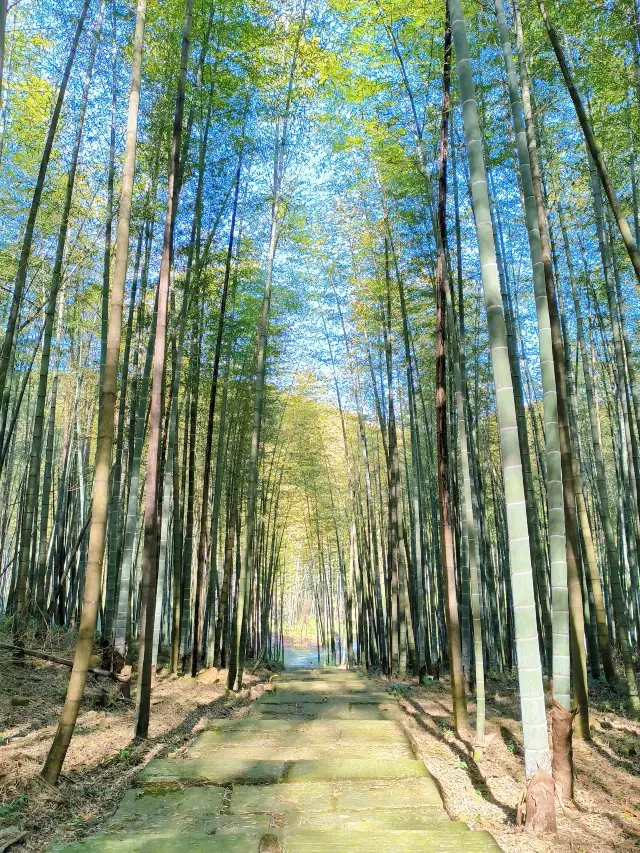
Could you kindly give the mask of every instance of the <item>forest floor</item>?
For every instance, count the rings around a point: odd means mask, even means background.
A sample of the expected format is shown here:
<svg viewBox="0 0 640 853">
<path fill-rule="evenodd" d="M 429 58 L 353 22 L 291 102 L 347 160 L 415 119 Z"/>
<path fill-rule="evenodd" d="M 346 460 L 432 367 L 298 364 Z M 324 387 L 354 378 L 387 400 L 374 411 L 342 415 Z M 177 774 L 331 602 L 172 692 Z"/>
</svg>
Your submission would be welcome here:
<svg viewBox="0 0 640 853">
<path fill-rule="evenodd" d="M 398 684 L 395 691 L 401 698 L 407 728 L 426 765 L 439 784 L 449 816 L 464 821 L 473 829 L 488 829 L 506 853 L 624 853 L 640 850 L 640 724 L 624 714 L 622 700 L 614 702 L 606 685 L 592 684 L 590 688 L 592 742 L 574 739 L 574 759 L 576 776 L 574 804 L 566 804 L 566 814 L 557 808 L 558 833 L 548 837 L 534 837 L 515 829 L 516 811 L 524 786 L 522 740 L 517 680 L 506 676 L 501 679 L 487 678 L 487 735 L 484 756 L 476 761 L 471 758 L 467 746 L 455 737 L 448 678 L 423 686 Z M 475 705 L 469 702 L 470 722 L 474 723 Z"/>
<path fill-rule="evenodd" d="M 65 696 L 70 671 L 62 666 L 28 658 L 23 666 L 12 665 L 10 652 L 0 650 L 0 850 L 4 850 L 3 829 L 15 827 L 15 834 L 24 833 L 20 843 L 10 849 L 26 853 L 38 853 L 47 849 L 52 842 L 71 841 L 90 835 L 115 809 L 136 775 L 147 762 L 180 748 L 213 719 L 241 715 L 261 692 L 266 672 L 245 675 L 245 688 L 238 696 L 226 695 L 226 671 L 204 670 L 196 679 L 159 674 L 153 690 L 149 739 L 144 741 L 133 740 L 135 702 L 121 698 L 117 686 L 106 678 L 89 675 L 83 705 L 59 782 L 59 800 L 53 799 L 38 783 L 38 775 L 51 744 Z M 50 632 L 45 645 L 35 643 L 30 646 L 64 658 L 73 657 L 72 639 L 68 633 Z M 12 642 L 0 630 L 0 642 Z M 16 701 L 29 703 L 17 706 Z"/>
</svg>

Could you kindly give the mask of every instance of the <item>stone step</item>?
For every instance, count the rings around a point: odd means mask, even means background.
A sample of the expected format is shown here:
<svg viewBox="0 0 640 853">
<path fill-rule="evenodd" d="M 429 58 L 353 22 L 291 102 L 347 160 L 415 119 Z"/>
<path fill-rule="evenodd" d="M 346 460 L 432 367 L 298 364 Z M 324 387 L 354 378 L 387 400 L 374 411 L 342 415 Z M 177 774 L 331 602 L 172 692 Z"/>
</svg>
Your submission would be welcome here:
<svg viewBox="0 0 640 853">
<path fill-rule="evenodd" d="M 341 811 L 361 811 L 402 809 L 419 807 L 426 812 L 437 812 L 446 818 L 438 788 L 430 775 L 418 778 L 381 781 L 376 780 L 339 782 L 310 782 L 286 783 L 262 787 L 235 785 L 230 797 L 229 812 L 236 815 L 267 813 L 283 813 L 303 811 L 307 814 L 320 812 Z"/>
<path fill-rule="evenodd" d="M 366 831 L 371 828 L 412 830 L 432 828 L 450 822 L 439 801 L 426 800 L 417 808 L 414 791 L 413 807 L 409 808 L 349 809 L 341 807 L 343 798 L 335 786 L 326 783 L 309 783 L 305 786 L 286 783 L 278 786 L 268 786 L 264 792 L 269 792 L 271 787 L 285 790 L 282 796 L 270 797 L 268 809 L 262 801 L 255 802 L 256 787 L 246 787 L 247 796 L 243 796 L 243 785 L 231 794 L 226 788 L 203 786 L 160 794 L 134 790 L 126 793 L 116 813 L 105 822 L 103 829 L 105 835 L 140 833 L 172 835 L 178 832 L 187 835 L 212 835 L 220 831 L 259 829 L 268 829 L 277 814 L 277 826 L 292 827 L 347 829 L 353 831 Z M 322 812 L 308 807 L 309 803 L 327 807 Z M 315 800 L 308 789 L 312 784 L 316 785 Z M 467 830 L 466 824 L 453 824 L 459 830 Z M 248 811 L 253 799 L 254 805 L 261 811 Z"/>
<path fill-rule="evenodd" d="M 417 778 L 429 775 L 422 761 L 405 758 L 387 761 L 376 759 L 322 759 L 289 761 L 279 760 L 225 758 L 220 760 L 208 757 L 182 760 L 158 759 L 149 762 L 137 777 L 136 784 L 147 790 L 172 788 L 176 789 L 186 784 L 226 786 L 235 783 L 254 785 L 265 785 L 286 782 L 361 780 L 383 780 L 407 778 Z"/>
<path fill-rule="evenodd" d="M 337 703 L 352 704 L 369 704 L 390 703 L 396 701 L 388 694 L 368 690 L 361 693 L 348 693 L 341 688 L 336 690 L 331 688 L 317 692 L 313 691 L 301 692 L 291 691 L 283 688 L 274 692 L 266 692 L 257 700 L 256 705 L 294 703 L 304 704 L 309 703 L 318 703 L 322 701 L 329 701 Z M 327 696 L 326 700 L 321 697 Z"/>
<path fill-rule="evenodd" d="M 443 809 L 439 808 L 421 808 L 374 810 L 317 812 L 294 811 L 287 814 L 284 821 L 285 828 L 296 827 L 311 829 L 329 829 L 368 832 L 372 830 L 404 830 L 408 831 L 438 829 L 466 834 L 470 831 L 466 824 L 450 821 Z"/>
<path fill-rule="evenodd" d="M 135 784 L 148 790 L 172 788 L 176 789 L 186 785 L 209 785 L 226 786 L 236 782 L 253 785 L 266 785 L 280 782 L 284 777 L 286 766 L 285 761 L 261 760 L 247 760 L 229 759 L 222 761 L 206 758 L 201 759 L 181 760 L 157 759 L 150 761 L 137 777 Z"/>
<path fill-rule="evenodd" d="M 334 679 L 347 679 L 364 678 L 363 674 L 359 672 L 335 667 L 324 667 L 322 668 L 297 668 L 279 673 L 274 677 L 283 680 L 289 679 L 294 680 L 318 680 L 331 678 Z"/>
<path fill-rule="evenodd" d="M 228 790 L 223 787 L 200 786 L 176 791 L 164 791 L 160 794 L 137 789 L 127 791 L 118 807 L 117 811 L 105 822 L 105 829 L 109 834 L 117 832 L 126 833 L 151 830 L 158 831 L 167 825 L 178 826 L 187 833 L 198 828 L 205 834 L 215 829 Z M 254 814 L 254 818 L 263 817 Z"/>
<path fill-rule="evenodd" d="M 424 776 L 412 779 L 380 780 L 346 784 L 339 787 L 336 807 L 342 810 L 361 810 L 407 808 L 419 805 L 422 809 L 435 805 L 445 814 L 439 790 L 433 778 L 425 769 Z"/>
<path fill-rule="evenodd" d="M 467 853 L 500 853 L 500 849 L 495 840 L 488 832 L 469 832 L 463 835 L 459 831 L 439 826 L 437 829 L 408 831 L 379 830 L 361 831 L 343 831 L 312 829 L 293 829 L 285 831 L 284 846 L 284 853 L 372 853 L 458 853 L 462 850 Z M 449 827 L 456 826 L 450 822 Z"/>
<path fill-rule="evenodd" d="M 374 759 L 353 759 L 345 758 L 337 760 L 320 759 L 314 760 L 303 760 L 292 762 L 288 767 L 286 774 L 286 781 L 293 782 L 317 781 L 370 780 L 386 780 L 408 778 L 417 778 L 428 776 L 428 772 L 425 767 L 423 762 L 412 759 L 400 759 L 389 761 Z"/>
<path fill-rule="evenodd" d="M 93 837 L 65 847 L 55 846 L 50 853 L 140 853 L 256 853 L 263 851 L 270 853 L 282 853 L 284 847 L 283 828 L 264 827 L 256 829 L 221 829 L 211 836 L 199 833 L 186 834 L 178 831 L 173 833 L 165 832 L 138 834 L 123 834 Z"/>
<path fill-rule="evenodd" d="M 376 683 L 358 674 L 344 672 L 333 674 L 325 672 L 316 674 L 315 676 L 300 675 L 292 672 L 293 673 L 283 673 L 271 678 L 269 684 L 274 685 L 296 682 L 308 684 L 320 683 L 321 682 L 335 684 L 361 684 L 367 686 L 371 686 Z"/>
<path fill-rule="evenodd" d="M 283 691 L 290 693 L 307 693 L 312 694 L 325 692 L 330 693 L 340 692 L 347 693 L 368 693 L 376 692 L 371 685 L 359 678 L 344 680 L 299 680 L 273 681 L 270 691 L 265 691 L 264 696 L 271 692 L 277 694 Z"/>
<path fill-rule="evenodd" d="M 64 850 L 64 853 L 369 853 L 373 850 L 377 853 L 460 853 L 500 853 L 500 848 L 488 832 L 464 832 L 459 824 L 450 823 L 446 828 L 441 826 L 428 829 L 404 830 L 392 830 L 369 827 L 364 830 L 320 829 L 290 827 L 234 828 L 222 828 L 212 835 L 188 834 L 180 832 L 148 832 L 144 834 L 125 834 L 97 836 L 65 847 L 54 847 L 52 853 Z"/>
<path fill-rule="evenodd" d="M 287 703 L 264 703 L 256 702 L 249 715 L 252 719 L 278 716 L 296 719 L 309 718 L 339 720 L 383 720 L 398 719 L 401 713 L 397 703 L 393 701 L 375 704 L 338 702 L 332 700 L 327 702 Z"/>
<path fill-rule="evenodd" d="M 251 716 L 239 719 L 224 719 L 215 721 L 208 726 L 200 737 L 207 736 L 211 743 L 242 743 L 249 737 L 265 743 L 270 743 L 289 738 L 303 739 L 305 743 L 322 743 L 328 740 L 373 741 L 377 743 L 406 743 L 407 738 L 402 726 L 394 720 L 359 720 L 289 719 L 282 717 L 256 717 Z"/>
<path fill-rule="evenodd" d="M 230 759 L 245 760 L 270 760 L 293 761 L 319 759 L 368 759 L 377 758 L 388 761 L 404 758 L 411 759 L 415 756 L 408 741 L 374 743 L 370 741 L 353 741 L 348 738 L 342 739 L 327 739 L 323 742 L 317 738 L 312 742 L 306 742 L 304 737 L 280 736 L 274 741 L 266 743 L 258 737 L 248 735 L 245 739 L 230 743 L 222 743 L 209 739 L 207 733 L 200 736 L 187 751 L 187 758 L 192 759 L 209 758 L 225 761 Z"/>
</svg>

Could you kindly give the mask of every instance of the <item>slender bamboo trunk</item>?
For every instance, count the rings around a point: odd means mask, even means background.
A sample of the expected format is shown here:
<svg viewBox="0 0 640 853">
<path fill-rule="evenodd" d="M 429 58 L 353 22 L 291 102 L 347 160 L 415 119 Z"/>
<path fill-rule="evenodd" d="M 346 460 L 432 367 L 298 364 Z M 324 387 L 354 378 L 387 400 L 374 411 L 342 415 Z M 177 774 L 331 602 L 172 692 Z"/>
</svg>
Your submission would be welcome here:
<svg viewBox="0 0 640 853">
<path fill-rule="evenodd" d="M 448 328 L 454 355 L 454 370 L 455 392 L 463 485 L 462 525 L 467 544 L 465 551 L 468 564 L 473 632 L 473 650 L 475 661 L 476 732 L 475 749 L 477 757 L 481 756 L 485 743 L 485 730 L 486 712 L 482 612 L 479 555 L 474 507 L 477 503 L 471 482 L 470 455 L 467 424 L 468 406 L 465 371 L 466 367 L 463 282 L 461 236 L 456 169 L 455 148 L 452 144 L 452 165 L 454 190 L 459 330 L 456 326 L 449 275 L 444 276 Z"/>
<path fill-rule="evenodd" d="M 494 0 L 506 69 L 508 87 L 524 201 L 524 207 L 532 266 L 538 328 L 543 395 L 544 427 L 546 458 L 546 477 L 551 573 L 552 577 L 553 641 L 552 666 L 554 695 L 565 708 L 570 705 L 570 658 L 564 504 L 562 489 L 562 475 L 556 382 L 553 367 L 552 336 L 545 280 L 545 273 L 532 170 L 526 131 L 522 113 L 525 96 L 521 100 L 506 19 L 502 0 Z M 544 622 L 549 618 L 546 603 L 546 585 L 539 584 L 539 595 Z"/>
<path fill-rule="evenodd" d="M 607 681 L 611 684 L 615 678 L 615 673 L 608 633 L 607 620 L 602 589 L 586 506 L 582 489 L 576 488 L 576 496 L 581 527 L 585 538 L 585 548 L 590 580 L 590 585 L 594 601 L 595 615 L 601 659 Z M 576 335 L 582 361 L 587 406 L 591 412 L 593 405 L 593 386 L 585 343 L 582 314 L 563 209 L 560 203 L 558 210 L 564 249 L 576 320 Z M 577 422 L 574 430 L 575 438 L 573 447 L 577 447 Z M 577 409 L 574 405 L 574 417 L 577 417 Z M 575 471 L 573 476 L 579 475 L 580 471 Z"/>
<path fill-rule="evenodd" d="M 196 435 L 199 394 L 200 357 L 202 341 L 202 319 L 203 305 L 198 308 L 194 329 L 190 357 L 190 391 L 188 451 L 188 477 L 185 525 L 184 550 L 182 556 L 182 591 L 180 639 L 180 651 L 183 672 L 187 670 L 190 661 L 189 656 L 192 613 L 191 603 L 195 506 L 196 471 Z M 182 464 L 187 467 L 186 457 Z"/>
<path fill-rule="evenodd" d="M 598 145 L 580 95 L 576 87 L 570 67 L 564 54 L 559 36 L 548 14 L 543 0 L 538 0 L 538 6 L 549 38 L 569 94 L 573 103 L 587 146 L 596 168 L 611 210 L 614 217 L 640 286 L 640 252 L 634 241 L 629 225 L 623 213 L 601 152 Z"/>
<path fill-rule="evenodd" d="M 38 556 L 36 568 L 36 607 L 38 618 L 43 619 L 46 609 L 45 591 L 48 549 L 48 532 L 51 497 L 53 459 L 57 403 L 58 381 L 60 365 L 60 342 L 62 330 L 62 321 L 64 302 L 64 292 L 61 287 L 58 297 L 58 309 L 56 351 L 56 371 L 53 378 L 50 403 L 45 452 L 45 465 L 43 473 L 43 481 L 40 518 L 40 530 L 38 540 Z"/>
<path fill-rule="evenodd" d="M 174 455 L 173 478 L 174 510 L 174 532 L 172 546 L 173 578 L 173 592 L 171 634 L 171 674 L 177 674 L 180 658 L 183 580 L 183 536 L 185 480 L 187 466 L 189 430 L 187 417 L 190 407 L 190 389 L 187 382 L 184 404 L 184 422 L 182 452 L 182 465 L 179 464 L 178 453 Z"/>
<path fill-rule="evenodd" d="M 565 625 L 553 635 L 558 637 L 557 652 L 563 659 L 571 657 L 574 702 L 578 710 L 576 732 L 583 738 L 590 739 L 586 664 L 586 652 L 584 646 L 584 614 L 580 581 L 580 551 L 573 474 L 573 457 L 568 409 L 564 354 L 553 273 L 549 233 L 531 102 L 531 92 L 517 0 L 514 1 L 525 120 L 534 196 L 536 207 L 551 333 L 554 372 L 556 385 L 561 477 L 565 516 L 566 576 L 570 630 L 570 655 L 565 643 Z M 573 796 L 572 752 L 569 739 L 562 750 L 556 745 L 554 752 L 554 775 L 565 796 Z M 554 698 L 566 713 L 571 711 L 570 696 L 557 692 L 554 672 Z M 565 581 L 558 576 L 556 583 L 558 600 L 565 601 Z M 557 717 L 563 717 L 562 730 L 567 729 L 569 717 L 558 708 Z"/>
<path fill-rule="evenodd" d="M 129 368 L 138 282 L 145 229 L 143 225 L 140 229 L 134 264 L 134 271 L 125 336 L 125 345 L 122 365 L 115 451 L 115 458 L 112 476 L 107 537 L 107 572 L 105 588 L 105 616 L 102 633 L 107 658 L 112 658 L 112 644 L 116 614 L 118 574 L 122 555 L 121 528 L 122 513 L 121 504 L 124 497 L 125 485 L 122 481 L 122 463 L 126 417 L 126 406 Z M 135 402 L 131 400 L 131 406 L 135 409 Z M 110 665 L 110 660 L 103 663 Z"/>
<path fill-rule="evenodd" d="M 145 438 L 149 388 L 155 341 L 157 302 L 156 296 L 140 385 L 135 389 L 136 403 L 130 428 L 132 442 L 129 467 L 128 498 L 122 549 L 122 563 L 120 573 L 114 631 L 114 649 L 118 659 L 118 666 L 124 661 L 125 651 L 132 652 L 129 639 L 130 597 L 136 562 L 136 538 L 138 526 L 138 512 L 140 496 L 140 476 L 143 446 Z M 141 324 L 148 267 L 148 255 L 142 273 L 142 294 L 138 315 L 138 323 Z M 150 240 L 147 247 L 150 251 Z"/>
<path fill-rule="evenodd" d="M 446 294 L 448 273 L 447 264 L 447 211 L 446 207 L 451 72 L 451 29 L 448 5 L 446 11 L 442 83 L 443 87 L 439 153 L 437 258 L 436 275 L 436 337 L 435 348 L 436 370 L 436 389 L 435 394 L 438 492 L 439 496 L 441 556 L 445 597 L 445 610 L 447 626 L 455 732 L 460 736 L 468 730 L 468 721 L 462 660 L 461 640 L 455 574 L 452 522 L 450 512 L 449 471 L 449 452 L 447 430 L 446 332 Z"/>
<path fill-rule="evenodd" d="M 36 220 L 42 197 L 46 175 L 68 83 L 91 0 L 84 0 L 61 81 L 48 129 L 37 178 L 24 231 L 10 308 L 5 333 L 0 351 L 0 401 L 4 396 L 7 375 L 16 333 L 16 329 L 23 293 L 26 283 Z"/>
<path fill-rule="evenodd" d="M 506 336 L 497 271 L 493 234 L 474 84 L 463 14 L 460 0 L 449 0 L 452 31 L 461 96 L 474 202 L 474 211 L 479 248 L 492 362 L 497 402 L 497 412 L 506 500 L 506 508 L 519 678 L 523 709 L 523 731 L 525 758 L 525 773 L 529 788 L 531 812 L 527 808 L 527 823 L 550 829 L 555 827 L 554 803 L 552 781 L 548 779 L 551 769 L 535 611 L 535 600 L 525 506 L 521 459 L 516 427 L 516 418 L 512 382 L 506 350 Z M 547 792 L 551 781 L 551 795 L 539 798 L 537 804 L 531 796 L 531 785 L 535 775 L 534 789 Z"/>
<path fill-rule="evenodd" d="M 282 124 L 277 124 L 274 157 L 274 168 L 270 234 L 264 292 L 259 325 L 257 360 L 254 396 L 253 417 L 248 474 L 245 523 L 243 532 L 236 616 L 228 675 L 228 688 L 241 687 L 243 674 L 246 633 L 245 608 L 247 601 L 247 579 L 252 563 L 254 539 L 259 455 L 266 368 L 266 350 L 269 322 L 272 278 L 279 230 L 278 225 L 280 195 L 284 166 L 284 154 L 288 139 L 288 128 L 294 80 L 301 37 L 306 23 L 307 0 L 304 0 L 295 42 L 288 78 Z"/>
<path fill-rule="evenodd" d="M 101 323 L 100 356 L 99 397 L 103 386 L 107 344 L 111 254 L 113 215 L 113 208 L 115 172 L 116 125 L 118 72 L 117 59 L 117 34 L 115 1 L 112 5 L 112 74 L 111 97 L 110 132 L 109 151 L 107 173 L 107 195 L 105 221 L 105 240 L 103 262 L 103 274 L 101 300 Z"/>
<path fill-rule="evenodd" d="M 158 500 L 162 406 L 168 306 L 173 247 L 174 229 L 179 194 L 178 177 L 180 165 L 181 141 L 187 71 L 192 20 L 193 0 L 186 1 L 172 139 L 167 192 L 167 205 L 164 228 L 162 255 L 157 293 L 156 331 L 154 348 L 147 462 L 142 577 L 142 592 L 140 618 L 136 736 L 144 738 L 148 736 L 152 671 L 153 642 L 157 578 L 158 520 Z"/>
<path fill-rule="evenodd" d="M 94 30 L 92 44 L 83 84 L 82 97 L 77 122 L 66 186 L 53 270 L 45 317 L 45 325 L 33 431 L 29 459 L 29 470 L 21 528 L 18 573 L 15 603 L 16 616 L 14 624 L 14 645 L 21 645 L 26 615 L 25 606 L 31 549 L 35 532 L 44 428 L 44 418 L 50 362 L 51 342 L 55 320 L 58 295 L 62 281 L 62 269 L 75 179 L 93 68 L 102 26 L 104 0 L 101 1 Z"/>
<path fill-rule="evenodd" d="M 395 414 L 395 406 L 393 384 L 391 329 L 391 301 L 388 240 L 385 236 L 385 263 L 386 305 L 383 309 L 383 329 L 387 382 L 387 420 L 388 452 L 386 461 L 387 469 L 388 498 L 387 539 L 388 544 L 387 563 L 390 580 L 390 640 L 391 658 L 390 677 L 400 677 L 400 632 L 401 598 L 404 594 L 401 589 L 401 580 L 399 520 L 399 461 Z"/>
<path fill-rule="evenodd" d="M 199 540 L 197 554 L 197 565 L 193 630 L 191 674 L 195 677 L 198 669 L 200 646 L 200 607 L 205 568 L 207 544 L 207 535 L 209 524 L 209 498 L 215 409 L 221 352 L 226 315 L 226 309 L 232 265 L 236 220 L 240 188 L 243 154 L 243 145 L 239 153 L 235 179 L 235 188 L 223 284 L 221 295 L 209 406 L 206 447 L 205 452 Z M 211 580 L 213 591 L 216 582 Z"/>
<path fill-rule="evenodd" d="M 107 353 L 104 382 L 100 399 L 97 452 L 84 597 L 73 668 L 57 732 L 41 773 L 44 780 L 51 785 L 56 784 L 70 743 L 83 695 L 89 661 L 92 651 L 100 596 L 107 516 L 109 478 L 113 437 L 117 374 L 121 332 L 123 298 L 129 249 L 129 228 L 135 163 L 142 52 L 146 10 L 146 0 L 138 0 L 133 45 L 133 55 L 123 174 L 116 242 L 116 255 L 110 305 Z"/>
</svg>

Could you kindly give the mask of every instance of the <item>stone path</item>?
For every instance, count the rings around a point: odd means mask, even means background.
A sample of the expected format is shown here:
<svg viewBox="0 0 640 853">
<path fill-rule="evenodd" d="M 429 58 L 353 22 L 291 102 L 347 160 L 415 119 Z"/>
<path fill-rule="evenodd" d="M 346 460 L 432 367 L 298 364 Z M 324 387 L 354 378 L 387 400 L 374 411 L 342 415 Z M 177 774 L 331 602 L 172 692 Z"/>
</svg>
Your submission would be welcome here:
<svg viewBox="0 0 640 853">
<path fill-rule="evenodd" d="M 489 832 L 471 832 L 465 824 L 448 820 L 437 787 L 422 761 L 416 760 L 400 722 L 397 702 L 390 694 L 378 692 L 359 674 L 334 669 L 299 671 L 283 674 L 242 719 L 219 720 L 196 738 L 183 758 L 151 761 L 137 777 L 137 787 L 127 793 L 114 816 L 104 826 L 101 834 L 70 846 L 53 848 L 68 853 L 410 853 L 499 853 L 499 847 Z"/>
</svg>

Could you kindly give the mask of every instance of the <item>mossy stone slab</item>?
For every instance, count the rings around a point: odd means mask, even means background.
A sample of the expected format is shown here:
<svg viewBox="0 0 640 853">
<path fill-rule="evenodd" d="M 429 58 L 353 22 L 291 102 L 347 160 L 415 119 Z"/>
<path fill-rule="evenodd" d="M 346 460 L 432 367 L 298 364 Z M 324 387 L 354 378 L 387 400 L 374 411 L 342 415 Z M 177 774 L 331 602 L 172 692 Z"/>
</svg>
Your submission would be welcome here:
<svg viewBox="0 0 640 853">
<path fill-rule="evenodd" d="M 303 828 L 330 829 L 356 831 L 385 830 L 419 830 L 440 828 L 451 823 L 441 806 L 419 808 L 351 811 L 343 810 L 324 812 L 292 811 L 285 816 L 285 827 L 297 826 Z M 454 823 L 457 832 L 464 833 L 470 831 L 465 823 Z"/>
<path fill-rule="evenodd" d="M 306 783 L 294 784 L 286 783 L 262 787 L 235 785 L 231 794 L 228 812 L 233 815 L 285 813 L 303 810 L 307 813 L 330 811 L 337 801 L 335 794 L 335 787 L 332 783 L 324 782 L 322 783 Z"/>
<path fill-rule="evenodd" d="M 222 734 L 229 732 L 263 732 L 276 733 L 280 732 L 285 733 L 296 730 L 300 726 L 305 725 L 304 721 L 281 719 L 276 718 L 256 721 L 254 717 L 249 715 L 238 719 L 228 718 L 213 721 L 206 726 L 202 731 L 211 732 L 218 732 Z"/>
<path fill-rule="evenodd" d="M 423 763 L 412 759 L 401 759 L 390 761 L 375 759 L 352 759 L 348 758 L 337 760 L 300 760 L 289 765 L 286 774 L 286 781 L 291 782 L 314 781 L 375 780 L 410 778 L 419 778 L 429 775 Z"/>
<path fill-rule="evenodd" d="M 396 703 L 363 704 L 339 702 L 332 701 L 320 702 L 306 703 L 285 702 L 279 703 L 256 703 L 251 712 L 251 718 L 261 717 L 265 718 L 277 716 L 298 718 L 303 717 L 318 718 L 338 720 L 380 720 L 398 718 L 400 711 Z"/>
<path fill-rule="evenodd" d="M 350 670 L 328 667 L 326 668 L 297 668 L 277 674 L 273 680 L 284 680 L 288 679 L 293 680 L 307 679 L 312 680 L 337 679 L 363 679 L 362 673 Z"/>
<path fill-rule="evenodd" d="M 431 816 L 435 813 L 448 820 L 437 787 L 431 777 L 413 779 L 393 780 L 385 782 L 378 781 L 314 782 L 285 783 L 263 787 L 235 785 L 231 794 L 228 810 L 233 815 L 300 812 L 306 814 L 322 812 L 358 812 L 369 813 L 375 811 L 387 812 L 393 810 L 420 809 Z"/>
<path fill-rule="evenodd" d="M 284 761 L 258 760 L 244 760 L 232 759 L 220 760 L 208 759 L 173 760 L 157 759 L 152 761 L 141 771 L 136 780 L 137 785 L 148 789 L 177 788 L 188 785 L 214 785 L 225 786 L 236 782 L 255 785 L 266 785 L 282 781 L 286 766 Z"/>
<path fill-rule="evenodd" d="M 283 685 L 283 689 L 273 692 L 265 692 L 257 701 L 256 705 L 290 703 L 300 704 L 326 702 L 349 704 L 388 704 L 393 700 L 388 694 L 370 691 L 359 693 L 347 693 L 340 689 L 300 692 L 286 690 Z"/>
<path fill-rule="evenodd" d="M 282 691 L 300 693 L 316 693 L 321 692 L 334 693 L 338 692 L 349 693 L 358 693 L 375 692 L 367 683 L 360 679 L 352 680 L 322 680 L 311 681 L 297 680 L 283 681 L 285 682 L 274 681 L 271 687 L 271 691 L 265 691 L 264 696 L 273 693 L 277 694 Z"/>
<path fill-rule="evenodd" d="M 359 685 L 368 689 L 380 689 L 373 682 L 358 676 L 352 676 L 344 675 L 337 677 L 331 677 L 321 676 L 313 678 L 309 677 L 301 677 L 292 674 L 283 676 L 273 679 L 270 683 L 271 687 L 278 687 L 282 685 L 293 683 L 298 684 L 313 685 L 321 683 L 335 685 L 345 685 L 350 686 L 355 685 Z"/>
<path fill-rule="evenodd" d="M 335 737 L 341 741 L 347 741 L 354 744 L 361 742 L 376 745 L 404 743 L 410 743 L 405 731 L 395 719 L 382 719 L 370 720 L 350 719 L 333 721 L 329 719 L 320 718 L 309 723 L 308 727 L 311 737 Z"/>
<path fill-rule="evenodd" d="M 435 829 L 410 831 L 396 830 L 343 831 L 312 829 L 285 829 L 285 853 L 373 853 L 453 853 L 499 853 L 500 849 L 495 840 L 488 832 L 470 832 L 463 835 L 457 830 L 449 832 L 443 827 Z"/>
<path fill-rule="evenodd" d="M 265 839 L 277 838 L 282 850 L 283 844 L 283 832 L 282 828 L 263 827 L 258 829 L 222 828 L 212 835 L 192 835 L 176 832 L 171 834 L 151 833 L 139 835 L 125 834 L 93 837 L 67 846 L 56 846 L 51 853 L 257 853 L 261 848 L 268 851 L 268 846 L 264 845 Z"/>
<path fill-rule="evenodd" d="M 213 743 L 203 735 L 187 750 L 187 757 L 191 759 L 208 758 L 225 761 L 233 759 L 249 761 L 253 759 L 279 761 L 292 761 L 326 759 L 334 760 L 351 759 L 380 759 L 390 761 L 401 759 L 413 759 L 413 753 L 408 742 L 382 742 L 378 744 L 365 741 L 352 741 L 327 738 L 324 742 L 313 741 L 305 742 L 304 738 L 291 737 L 287 740 L 279 739 L 275 742 L 265 742 L 261 739 L 250 738 L 236 743 Z"/>
<path fill-rule="evenodd" d="M 386 781 L 351 782 L 336 787 L 336 807 L 341 810 L 361 811 L 437 807 L 445 814 L 440 794 L 433 778 L 428 774 L 421 778 Z"/>
<path fill-rule="evenodd" d="M 229 720 L 227 725 L 208 726 L 198 738 L 196 742 L 214 744 L 281 743 L 297 743 L 312 744 L 347 740 L 354 743 L 408 743 L 408 739 L 401 725 L 394 720 L 335 720 L 327 719 L 283 718 L 275 717 L 247 717 L 233 726 Z"/>
<path fill-rule="evenodd" d="M 217 820 L 227 789 L 220 787 L 193 787 L 179 792 L 173 791 L 164 791 L 158 794 L 152 794 L 140 789 L 135 789 L 127 791 L 114 815 L 107 820 L 103 828 L 110 833 L 155 830 L 172 824 L 179 824 L 184 832 L 188 832 L 189 828 L 198 828 L 199 833 L 206 834 L 205 825 L 214 830 L 217 825 Z"/>
</svg>

